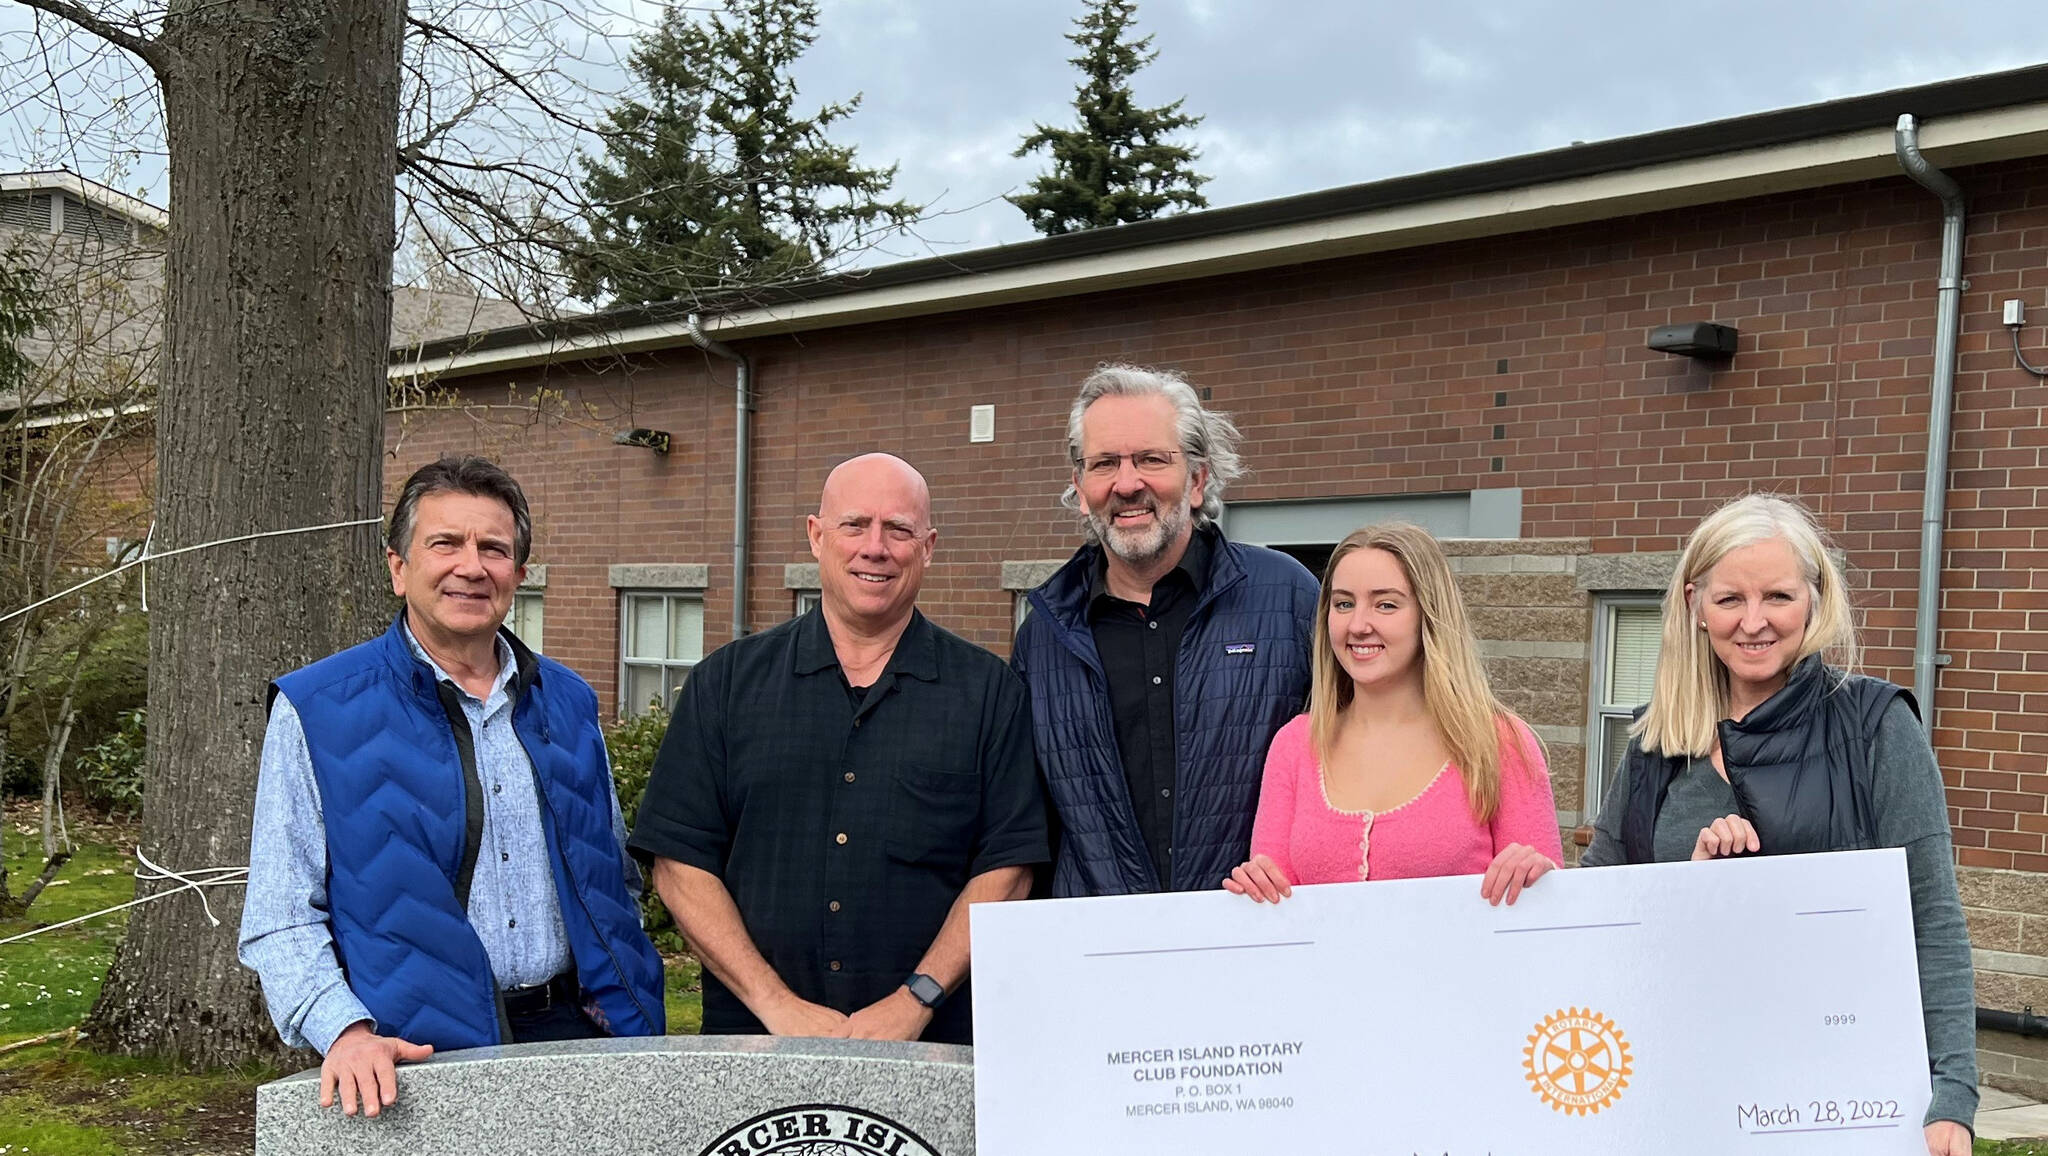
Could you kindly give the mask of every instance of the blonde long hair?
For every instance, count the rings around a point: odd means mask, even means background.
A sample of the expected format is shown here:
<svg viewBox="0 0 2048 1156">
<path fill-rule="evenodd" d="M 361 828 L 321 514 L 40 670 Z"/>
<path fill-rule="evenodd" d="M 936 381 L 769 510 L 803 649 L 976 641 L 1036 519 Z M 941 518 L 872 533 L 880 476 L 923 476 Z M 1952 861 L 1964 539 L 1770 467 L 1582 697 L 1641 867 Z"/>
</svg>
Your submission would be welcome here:
<svg viewBox="0 0 2048 1156">
<path fill-rule="evenodd" d="M 1699 618 L 1698 586 L 1720 561 L 1735 550 L 1773 539 L 1785 541 L 1795 554 L 1810 596 L 1809 619 L 1795 662 L 1825 651 L 1830 665 L 1844 671 L 1854 669 L 1858 653 L 1856 632 L 1844 576 L 1827 550 L 1824 534 L 1810 512 L 1796 500 L 1762 492 L 1735 499 L 1708 515 L 1687 540 L 1663 602 L 1662 639 L 1650 704 L 1629 731 L 1647 753 L 1696 757 L 1708 755 L 1717 740 L 1717 723 L 1728 717 L 1730 684 L 1727 669 L 1695 622 Z M 1695 597 L 1687 598 L 1686 586 L 1694 585 Z"/>
<path fill-rule="evenodd" d="M 1334 550 L 1324 573 L 1313 635 L 1310 722 L 1312 744 L 1319 760 L 1328 766 L 1341 716 L 1355 698 L 1354 682 L 1339 663 L 1328 628 L 1335 570 L 1346 556 L 1363 548 L 1384 550 L 1398 561 L 1415 595 L 1422 627 L 1419 656 L 1426 706 L 1466 784 L 1470 810 L 1480 822 L 1490 821 L 1499 803 L 1503 742 L 1523 743 L 1526 727 L 1494 696 L 1477 649 L 1462 596 L 1457 589 L 1441 546 L 1425 529 L 1399 522 L 1370 525 L 1347 536 Z M 1523 748 L 1525 765 L 1530 752 Z"/>
</svg>

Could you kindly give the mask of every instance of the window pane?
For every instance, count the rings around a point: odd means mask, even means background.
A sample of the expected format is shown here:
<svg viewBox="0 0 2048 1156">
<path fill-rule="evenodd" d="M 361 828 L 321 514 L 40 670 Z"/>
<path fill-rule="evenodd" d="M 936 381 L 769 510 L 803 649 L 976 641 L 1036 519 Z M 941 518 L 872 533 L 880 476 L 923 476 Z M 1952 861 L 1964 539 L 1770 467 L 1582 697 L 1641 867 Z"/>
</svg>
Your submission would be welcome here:
<svg viewBox="0 0 2048 1156">
<path fill-rule="evenodd" d="M 1603 703 L 1610 705 L 1636 706 L 1649 702 L 1661 640 L 1661 608 L 1654 605 L 1618 605 L 1611 608 L 1607 677 Z"/>
<path fill-rule="evenodd" d="M 685 666 L 671 666 L 665 668 L 663 702 L 665 708 L 673 703 L 675 694 L 682 686 L 688 677 L 690 668 Z"/>
<path fill-rule="evenodd" d="M 668 598 L 670 636 L 664 658 L 693 663 L 702 658 L 703 642 L 703 604 L 698 599 Z"/>
<path fill-rule="evenodd" d="M 1629 741 L 1628 731 L 1633 719 L 1627 715 L 1602 715 L 1601 720 L 1601 751 L 1598 765 L 1603 779 L 1617 767 Z"/>
<path fill-rule="evenodd" d="M 644 713 L 651 702 L 664 702 L 662 695 L 662 667 L 633 665 L 625 667 L 625 693 L 621 696 L 621 715 L 638 715 Z"/>
<path fill-rule="evenodd" d="M 543 652 L 543 596 L 538 593 L 516 593 L 509 625 L 515 635 L 536 653 Z"/>
<path fill-rule="evenodd" d="M 659 659 L 663 656 L 663 643 L 665 631 L 665 616 L 664 599 L 660 596 L 628 595 L 627 600 L 628 634 L 624 651 L 627 657 Z"/>
</svg>

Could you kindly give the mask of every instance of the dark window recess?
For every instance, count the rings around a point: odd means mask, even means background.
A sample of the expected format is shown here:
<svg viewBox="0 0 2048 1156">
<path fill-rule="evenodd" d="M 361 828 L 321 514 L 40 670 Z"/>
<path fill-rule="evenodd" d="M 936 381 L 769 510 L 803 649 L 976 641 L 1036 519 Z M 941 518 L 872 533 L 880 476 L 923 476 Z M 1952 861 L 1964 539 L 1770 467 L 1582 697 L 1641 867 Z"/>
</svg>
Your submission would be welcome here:
<svg viewBox="0 0 2048 1156">
<path fill-rule="evenodd" d="M 1492 458 L 1491 463 L 1491 472 L 1503 472 L 1504 458 L 1497 456 Z"/>
<path fill-rule="evenodd" d="M 1495 440 L 1500 440 L 1504 438 L 1505 434 L 1505 428 L 1504 424 L 1496 423 L 1493 427 L 1492 438 Z"/>
<path fill-rule="evenodd" d="M 1321 577 L 1326 569 L 1335 547 L 1335 543 L 1325 544 L 1277 545 L 1272 548 L 1293 558 L 1299 562 L 1314 575 Z"/>
<path fill-rule="evenodd" d="M 1495 394 L 1494 407 L 1499 408 L 1504 407 L 1508 404 L 1506 391 L 1497 391 Z"/>
<path fill-rule="evenodd" d="M 1508 359 L 1503 358 L 1496 361 L 1496 374 L 1506 374 L 1508 371 Z"/>
</svg>

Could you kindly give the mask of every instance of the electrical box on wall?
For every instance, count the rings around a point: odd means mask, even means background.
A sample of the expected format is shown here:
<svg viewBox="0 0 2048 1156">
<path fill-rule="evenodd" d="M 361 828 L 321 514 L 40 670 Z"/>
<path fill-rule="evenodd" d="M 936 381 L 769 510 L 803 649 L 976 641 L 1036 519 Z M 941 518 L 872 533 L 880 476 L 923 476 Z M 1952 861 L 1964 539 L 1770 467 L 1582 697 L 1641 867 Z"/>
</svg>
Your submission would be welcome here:
<svg viewBox="0 0 2048 1156">
<path fill-rule="evenodd" d="M 991 404 L 970 406 L 970 423 L 969 437 L 970 443 L 984 443 L 993 442 L 995 438 L 995 406 Z"/>
</svg>

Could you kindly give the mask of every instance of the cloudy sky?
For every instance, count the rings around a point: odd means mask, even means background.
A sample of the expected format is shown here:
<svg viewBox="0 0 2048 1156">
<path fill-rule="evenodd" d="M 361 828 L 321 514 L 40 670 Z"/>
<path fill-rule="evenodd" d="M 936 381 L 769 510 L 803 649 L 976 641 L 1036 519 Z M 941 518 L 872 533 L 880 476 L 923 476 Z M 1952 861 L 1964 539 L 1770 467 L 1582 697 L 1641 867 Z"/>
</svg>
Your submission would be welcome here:
<svg viewBox="0 0 2048 1156">
<path fill-rule="evenodd" d="M 1141 102 L 1154 105 L 1185 96 L 1187 110 L 1207 118 L 1193 133 L 1211 205 L 1234 204 L 1948 78 L 2048 62 L 2048 20 L 2025 6 L 1951 0 L 1728 0 L 1694 5 L 1658 0 L 1396 0 L 1142 0 L 1138 15 L 1160 56 L 1136 81 Z M 1031 238 L 1022 214 L 998 198 L 1023 188 L 1044 162 L 1009 155 L 1034 122 L 1067 123 L 1075 77 L 1065 36 L 1080 0 L 824 0 L 819 40 L 798 71 L 806 96 L 823 101 L 861 91 L 865 101 L 844 134 L 870 163 L 896 161 L 902 193 L 951 212 L 923 225 L 921 238 L 939 252 Z M 900 256 L 923 255 L 923 244 L 894 245 Z"/>
<path fill-rule="evenodd" d="M 1187 110 L 1206 118 L 1191 134 L 1212 205 L 1234 204 L 1943 79 L 2048 62 L 2048 21 L 2026 4 L 1965 0 L 1726 0 L 1697 4 L 1639 0 L 1141 0 L 1139 30 L 1153 35 L 1160 58 L 1137 78 L 1138 96 L 1149 105 L 1185 97 Z M 1075 76 L 1065 38 L 1082 0 L 823 0 L 818 42 L 797 69 L 806 101 L 817 103 L 862 94 L 865 103 L 838 133 L 870 164 L 898 163 L 900 194 L 935 208 L 918 232 L 865 259 L 912 257 L 1031 238 L 1024 217 L 1000 197 L 1022 189 L 1044 161 L 1009 155 L 1035 122 L 1067 124 Z M 50 140 L 17 92 L 0 94 L 0 169 L 25 167 Z M 163 204 L 161 158 L 144 156 L 113 181 Z M 13 0 L 0 0 L 0 46 L 20 58 L 30 14 Z M 72 74 L 78 104 L 106 85 L 82 71 Z M 653 14 L 657 0 L 587 0 Z"/>
</svg>

